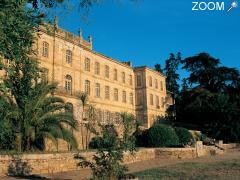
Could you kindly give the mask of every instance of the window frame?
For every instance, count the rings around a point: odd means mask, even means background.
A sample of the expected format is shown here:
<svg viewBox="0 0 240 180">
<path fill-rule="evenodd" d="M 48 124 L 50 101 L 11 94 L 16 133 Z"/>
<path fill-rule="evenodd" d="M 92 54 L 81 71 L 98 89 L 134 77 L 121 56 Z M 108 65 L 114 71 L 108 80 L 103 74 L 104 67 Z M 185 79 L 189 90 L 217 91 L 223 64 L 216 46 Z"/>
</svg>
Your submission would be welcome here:
<svg viewBox="0 0 240 180">
<path fill-rule="evenodd" d="M 67 51 L 66 49 L 66 63 L 68 64 L 72 64 L 72 51 L 68 49 Z"/>
<path fill-rule="evenodd" d="M 84 63 L 84 70 L 90 72 L 91 65 L 89 64 L 91 63 L 90 59 L 86 57 Z"/>
<path fill-rule="evenodd" d="M 42 44 L 42 56 L 46 58 L 50 57 L 49 56 L 49 43 L 45 41 L 43 41 Z"/>
</svg>

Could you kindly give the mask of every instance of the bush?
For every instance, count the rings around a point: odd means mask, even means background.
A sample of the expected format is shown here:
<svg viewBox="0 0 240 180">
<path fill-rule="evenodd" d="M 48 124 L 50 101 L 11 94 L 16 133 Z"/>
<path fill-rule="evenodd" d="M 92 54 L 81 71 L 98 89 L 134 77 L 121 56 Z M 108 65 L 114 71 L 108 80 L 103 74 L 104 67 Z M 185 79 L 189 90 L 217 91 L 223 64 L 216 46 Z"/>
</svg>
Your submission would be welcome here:
<svg viewBox="0 0 240 180">
<path fill-rule="evenodd" d="M 101 144 L 101 138 L 97 137 L 93 137 L 95 138 L 92 138 L 89 144 L 89 148 L 91 149 L 95 149 L 100 148 Z"/>
<path fill-rule="evenodd" d="M 192 135 L 186 128 L 177 127 L 176 126 L 175 131 L 179 139 L 179 142 L 181 146 L 192 145 L 194 143 L 194 139 Z"/>
<path fill-rule="evenodd" d="M 147 146 L 148 142 L 148 130 L 144 130 L 144 131 L 139 132 L 136 134 L 134 134 L 136 139 L 136 146 L 139 147 L 143 147 Z"/>
<path fill-rule="evenodd" d="M 147 137 L 148 137 L 147 140 L 148 143 L 146 144 L 150 147 L 174 147 L 179 146 L 179 141 L 178 137 L 173 128 L 170 127 L 166 125 L 156 125 L 152 127 L 148 130 Z"/>
</svg>

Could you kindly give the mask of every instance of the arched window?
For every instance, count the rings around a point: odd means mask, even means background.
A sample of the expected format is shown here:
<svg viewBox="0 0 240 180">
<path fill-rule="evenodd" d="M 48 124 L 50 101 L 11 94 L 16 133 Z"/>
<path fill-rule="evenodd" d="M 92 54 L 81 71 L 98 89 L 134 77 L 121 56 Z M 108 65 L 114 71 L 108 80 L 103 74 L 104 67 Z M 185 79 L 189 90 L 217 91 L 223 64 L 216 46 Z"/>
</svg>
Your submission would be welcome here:
<svg viewBox="0 0 240 180">
<path fill-rule="evenodd" d="M 68 93 L 72 93 L 72 77 L 70 75 L 66 75 L 65 80 L 65 89 Z"/>
<path fill-rule="evenodd" d="M 155 88 L 158 89 L 158 81 L 159 80 L 155 79 Z"/>
<path fill-rule="evenodd" d="M 159 96 L 156 96 L 156 108 L 159 109 L 160 108 L 159 103 Z"/>
<path fill-rule="evenodd" d="M 125 72 L 122 72 L 122 83 L 125 83 Z"/>
<path fill-rule="evenodd" d="M 85 60 L 85 71 L 90 71 L 90 60 L 91 59 L 87 58 Z"/>
<path fill-rule="evenodd" d="M 49 45 L 45 40 L 42 44 L 42 56 L 45 57 L 49 57 Z"/>
<path fill-rule="evenodd" d="M 105 99 L 108 99 L 109 101 L 110 97 L 110 87 L 109 86 L 105 86 Z"/>
<path fill-rule="evenodd" d="M 85 80 L 85 93 L 88 95 L 90 95 L 90 81 L 89 80 Z"/>
<path fill-rule="evenodd" d="M 71 64 L 72 62 L 72 52 L 69 50 L 67 50 L 66 53 L 66 63 Z"/>
<path fill-rule="evenodd" d="M 100 96 L 100 84 L 98 83 L 96 83 L 95 88 L 95 96 L 99 98 Z"/>
<path fill-rule="evenodd" d="M 163 90 L 163 81 L 160 81 L 160 88 L 162 92 Z"/>
<path fill-rule="evenodd" d="M 41 77 L 43 81 L 48 82 L 48 76 L 49 70 L 46 68 L 42 68 L 42 72 Z"/>
<path fill-rule="evenodd" d="M 122 102 L 126 103 L 127 99 L 126 101 L 127 98 L 126 97 L 126 91 L 123 91 L 122 94 Z"/>
<path fill-rule="evenodd" d="M 149 86 L 152 87 L 152 78 L 153 77 L 149 76 Z"/>
<path fill-rule="evenodd" d="M 118 89 L 116 87 L 114 90 L 114 100 L 117 101 L 118 101 Z"/>
<path fill-rule="evenodd" d="M 153 96 L 154 95 L 150 94 L 150 105 L 153 105 Z"/>
<path fill-rule="evenodd" d="M 137 105 L 142 105 L 143 104 L 142 97 L 143 99 L 142 94 L 141 92 L 137 92 Z"/>
<path fill-rule="evenodd" d="M 105 65 L 105 77 L 108 78 L 109 78 L 109 66 Z"/>
<path fill-rule="evenodd" d="M 95 62 L 95 73 L 96 75 L 100 75 L 100 63 L 99 62 Z"/>
<path fill-rule="evenodd" d="M 116 82 L 118 79 L 117 69 L 114 69 L 114 78 L 113 78 Z"/>
<path fill-rule="evenodd" d="M 137 83 L 137 86 L 141 86 L 142 82 L 141 75 L 137 75 L 137 81 L 136 79 Z"/>
<path fill-rule="evenodd" d="M 132 75 L 129 75 L 129 85 L 132 85 L 133 84 L 133 80 Z"/>
<path fill-rule="evenodd" d="M 130 100 L 130 104 L 133 105 L 134 103 L 133 93 L 130 93 L 130 98 L 129 96 Z"/>
</svg>

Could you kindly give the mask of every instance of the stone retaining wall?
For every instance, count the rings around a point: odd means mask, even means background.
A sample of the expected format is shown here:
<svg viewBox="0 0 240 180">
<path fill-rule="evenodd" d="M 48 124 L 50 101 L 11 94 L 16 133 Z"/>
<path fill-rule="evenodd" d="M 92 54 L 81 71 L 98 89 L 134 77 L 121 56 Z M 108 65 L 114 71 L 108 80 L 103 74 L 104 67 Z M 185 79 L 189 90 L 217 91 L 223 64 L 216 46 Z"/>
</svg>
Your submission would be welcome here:
<svg viewBox="0 0 240 180">
<path fill-rule="evenodd" d="M 34 174 L 52 174 L 52 173 L 77 170 L 81 168 L 76 166 L 78 161 L 74 158 L 75 153 L 56 153 L 54 154 L 32 154 L 16 155 L 12 156 L 8 155 L 0 155 L 0 177 L 7 175 L 8 173 L 12 174 L 17 172 L 15 171 L 23 171 L 27 173 Z M 129 153 L 125 153 L 124 158 L 124 163 L 126 164 L 140 161 L 149 160 L 157 158 L 164 158 L 175 159 L 182 158 L 180 159 L 192 158 L 196 158 L 196 148 L 142 148 L 137 151 L 134 156 Z M 84 152 L 79 154 L 87 159 L 91 159 L 94 153 L 95 152 Z"/>
<path fill-rule="evenodd" d="M 34 174 L 49 174 L 74 170 L 81 169 L 77 165 L 77 160 L 73 158 L 76 153 L 51 153 L 47 154 L 35 154 L 13 155 L 14 156 L 8 155 L 0 155 L 0 177 L 5 176 L 10 173 L 14 173 L 23 171 L 27 173 Z M 196 142 L 196 148 L 142 148 L 137 151 L 134 156 L 129 153 L 125 153 L 124 158 L 124 162 L 125 164 L 142 161 L 154 159 L 189 159 L 196 158 L 202 156 L 217 154 L 219 150 L 214 146 L 207 146 L 203 145 L 201 141 Z M 89 160 L 92 159 L 95 152 L 93 151 L 89 151 L 87 152 L 82 152 L 79 154 Z M 219 143 L 219 146 L 223 146 L 227 149 L 228 148 L 233 148 L 237 146 L 236 144 L 230 144 L 230 145 Z M 212 154 L 213 150 L 215 153 Z"/>
</svg>

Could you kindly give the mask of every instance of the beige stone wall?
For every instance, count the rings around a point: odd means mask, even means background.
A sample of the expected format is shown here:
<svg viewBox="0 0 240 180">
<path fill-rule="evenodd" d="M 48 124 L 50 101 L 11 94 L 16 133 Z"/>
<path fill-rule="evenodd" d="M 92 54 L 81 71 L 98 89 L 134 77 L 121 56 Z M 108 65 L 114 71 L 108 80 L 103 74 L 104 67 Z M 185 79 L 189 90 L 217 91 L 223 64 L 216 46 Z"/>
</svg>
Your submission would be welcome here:
<svg viewBox="0 0 240 180">
<path fill-rule="evenodd" d="M 81 169 L 77 166 L 78 160 L 74 159 L 75 153 L 58 153 L 54 154 L 27 154 L 19 156 L 0 155 L 0 178 L 8 174 L 9 168 L 10 166 L 14 166 L 18 163 L 19 164 L 24 164 L 24 168 L 30 169 L 31 174 L 47 174 L 51 175 L 52 173 L 69 171 Z M 156 148 L 158 149 L 151 148 L 148 149 L 141 149 L 134 154 L 134 156 L 129 153 L 125 153 L 124 158 L 124 163 L 126 164 L 130 163 L 159 158 L 168 159 L 187 159 L 196 157 L 196 148 Z M 84 152 L 79 154 L 90 160 L 93 156 L 95 152 Z"/>
</svg>

